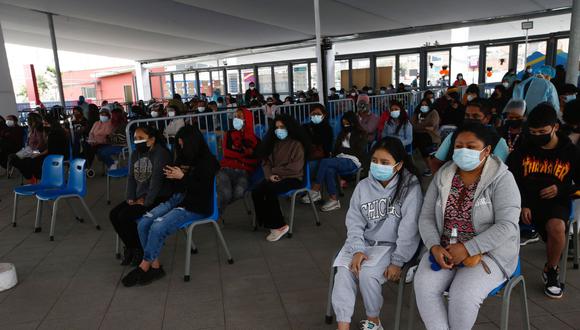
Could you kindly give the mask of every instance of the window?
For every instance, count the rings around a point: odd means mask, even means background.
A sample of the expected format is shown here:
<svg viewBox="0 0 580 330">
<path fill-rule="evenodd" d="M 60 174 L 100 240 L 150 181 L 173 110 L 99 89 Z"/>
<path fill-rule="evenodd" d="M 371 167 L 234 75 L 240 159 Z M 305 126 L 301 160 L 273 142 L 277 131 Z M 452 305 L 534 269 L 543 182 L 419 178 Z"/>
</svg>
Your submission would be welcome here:
<svg viewBox="0 0 580 330">
<path fill-rule="evenodd" d="M 243 69 L 241 70 L 242 78 L 242 93 L 246 93 L 244 92 L 249 88 L 249 84 L 250 82 L 254 82 L 255 83 L 254 71 L 250 68 L 251 69 Z"/>
<path fill-rule="evenodd" d="M 274 76 L 275 88 L 276 92 L 280 94 L 282 98 L 282 95 L 288 95 L 289 93 L 288 70 L 288 66 L 277 66 L 273 68 L 274 72 Z"/>
<path fill-rule="evenodd" d="M 195 73 L 189 73 L 185 74 L 185 82 L 187 89 L 185 97 L 186 99 L 190 99 L 191 98 L 195 95 L 197 95 L 197 91 Z"/>
<path fill-rule="evenodd" d="M 162 97 L 165 98 L 172 98 L 171 79 L 171 74 L 167 74 L 165 75 L 164 76 L 164 81 L 162 93 Z"/>
<path fill-rule="evenodd" d="M 212 84 L 212 95 L 215 90 L 220 96 L 224 94 L 223 77 L 223 71 L 219 70 L 221 71 L 213 71 L 211 72 Z"/>
<path fill-rule="evenodd" d="M 174 85 L 174 89 L 175 93 L 182 95 L 182 96 L 185 95 L 185 82 L 184 75 L 180 73 L 177 73 L 173 75 Z"/>
<path fill-rule="evenodd" d="M 317 67 L 317 63 L 311 63 L 310 66 L 310 77 L 311 75 L 310 83 L 310 87 L 318 89 L 318 80 L 317 82 L 318 76 Z"/>
<path fill-rule="evenodd" d="M 349 64 L 348 60 L 338 60 L 340 61 L 335 61 L 335 80 L 334 87 L 339 90 L 343 88 L 347 90 L 350 88 L 349 83 Z"/>
<path fill-rule="evenodd" d="M 451 67 L 453 71 L 451 74 L 455 80 L 456 74 L 462 73 L 464 79 L 468 85 L 474 83 L 478 83 L 479 77 L 479 46 L 475 45 L 476 46 L 469 46 L 453 47 L 451 50 Z"/>
<path fill-rule="evenodd" d="M 239 93 L 240 93 L 240 89 L 239 72 L 238 70 L 227 70 L 228 88 L 228 93 L 235 95 Z"/>
<path fill-rule="evenodd" d="M 151 97 L 155 99 L 159 99 L 163 98 L 163 94 L 164 77 L 166 76 L 156 75 L 151 75 L 150 77 Z"/>
<path fill-rule="evenodd" d="M 293 88 L 294 92 L 303 91 L 309 90 L 308 89 L 308 75 L 307 64 L 295 64 L 297 65 L 293 65 Z"/>
<path fill-rule="evenodd" d="M 96 88 L 94 87 L 81 87 L 81 94 L 87 99 L 96 99 Z"/>
<path fill-rule="evenodd" d="M 406 85 L 420 84 L 419 83 L 418 79 L 420 67 L 420 61 L 419 54 L 411 54 L 407 55 L 399 55 L 399 83 L 403 83 Z"/>
<path fill-rule="evenodd" d="M 353 86 L 355 84 L 360 91 L 364 86 L 368 86 L 371 84 L 370 79 L 370 58 L 364 58 L 362 59 L 353 59 L 352 62 L 351 78 Z"/>
<path fill-rule="evenodd" d="M 200 88 L 200 96 L 205 93 L 208 97 L 212 95 L 211 83 L 210 78 L 210 73 L 206 71 L 204 72 L 199 72 Z"/>
<path fill-rule="evenodd" d="M 272 77 L 272 68 L 270 67 L 259 67 L 258 69 L 258 73 L 259 89 L 262 94 L 270 94 L 273 92 Z"/>
<path fill-rule="evenodd" d="M 450 78 L 450 66 L 449 68 L 450 60 L 450 52 L 446 50 L 442 51 L 431 52 L 427 53 L 427 81 L 431 82 L 431 86 L 442 86 L 444 87 L 449 86 Z M 418 87 L 418 83 L 417 85 L 413 85 L 413 87 Z"/>
<path fill-rule="evenodd" d="M 557 65 L 562 65 L 566 68 L 568 57 L 569 43 L 569 39 L 567 38 L 565 39 L 561 39 L 557 40 L 556 66 Z"/>
<path fill-rule="evenodd" d="M 388 56 L 386 57 L 380 57 L 376 58 L 376 75 L 375 73 L 376 80 L 376 84 L 375 89 L 379 89 L 381 87 L 388 87 L 390 84 L 395 85 L 395 72 L 396 60 L 395 56 Z"/>
<path fill-rule="evenodd" d="M 486 47 L 486 71 L 485 82 L 488 83 L 497 82 L 501 82 L 502 78 L 509 70 L 509 66 L 510 46 L 497 46 L 495 47 Z M 491 71 L 488 70 L 491 68 Z"/>
<path fill-rule="evenodd" d="M 517 68 L 518 73 L 523 73 L 527 64 L 534 68 L 538 68 L 545 64 L 545 59 L 547 43 L 546 41 L 542 41 L 538 42 L 529 42 L 526 51 L 526 45 L 523 43 L 518 45 Z"/>
</svg>

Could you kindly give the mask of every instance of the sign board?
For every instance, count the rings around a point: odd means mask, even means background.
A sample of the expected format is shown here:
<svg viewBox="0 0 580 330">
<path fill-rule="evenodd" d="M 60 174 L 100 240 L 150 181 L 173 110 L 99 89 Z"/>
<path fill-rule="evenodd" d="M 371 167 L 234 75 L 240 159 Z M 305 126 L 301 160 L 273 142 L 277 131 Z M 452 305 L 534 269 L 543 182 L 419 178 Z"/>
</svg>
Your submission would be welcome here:
<svg viewBox="0 0 580 330">
<path fill-rule="evenodd" d="M 533 29 L 533 21 L 526 21 L 521 23 L 522 30 L 526 30 Z"/>
</svg>

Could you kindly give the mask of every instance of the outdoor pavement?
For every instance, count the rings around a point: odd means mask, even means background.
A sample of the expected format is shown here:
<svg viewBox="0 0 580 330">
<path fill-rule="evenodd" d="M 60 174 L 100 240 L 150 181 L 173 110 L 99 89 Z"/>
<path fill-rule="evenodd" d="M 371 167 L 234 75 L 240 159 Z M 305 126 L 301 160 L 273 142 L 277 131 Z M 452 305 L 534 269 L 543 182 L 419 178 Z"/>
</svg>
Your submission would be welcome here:
<svg viewBox="0 0 580 330">
<path fill-rule="evenodd" d="M 89 180 L 88 204 L 103 229 L 98 232 L 87 218 L 84 223 L 77 222 L 65 202 L 59 213 L 54 242 L 50 242 L 48 235 L 50 211 L 45 209 L 42 233 L 32 233 L 36 201 L 31 198 L 21 199 L 17 228 L 10 225 L 13 198 L 12 189 L 21 179 L 0 178 L 0 262 L 15 263 L 20 283 L 13 289 L 0 293 L 0 329 L 306 329 L 335 329 L 337 325 L 325 325 L 324 320 L 331 258 L 343 244 L 345 237 L 344 221 L 348 197 L 342 198 L 343 210 L 320 214 L 322 225 L 317 228 L 309 206 L 298 205 L 293 238 L 273 243 L 266 242 L 264 231 L 253 232 L 242 201 L 238 201 L 226 211 L 223 232 L 235 260 L 233 265 L 228 264 L 210 225 L 197 227 L 194 232 L 194 240 L 200 252 L 192 257 L 190 282 L 183 282 L 184 260 L 184 234 L 175 235 L 168 240 L 160 257 L 168 276 L 148 286 L 125 288 L 119 281 L 131 268 L 120 266 L 114 255 L 115 236 L 108 219 L 109 205 L 105 204 L 105 177 L 99 176 Z M 569 265 L 568 280 L 565 296 L 559 300 L 551 300 L 544 295 L 540 274 L 545 258 L 543 242 L 522 248 L 522 267 L 526 280 L 532 326 L 537 329 L 580 329 L 580 273 Z M 491 298 L 484 301 L 475 329 L 498 329 L 501 299 Z M 393 329 L 396 285 L 384 285 L 385 301 L 382 312 L 382 322 L 386 329 Z M 513 295 L 510 323 L 513 329 L 520 329 L 519 295 Z M 120 202 L 124 194 L 124 181 L 119 180 L 112 183 L 112 204 Z M 408 317 L 407 308 L 410 286 L 406 287 L 403 323 L 405 329 Z M 360 298 L 353 321 L 357 322 L 365 317 Z M 416 329 L 424 328 L 418 315 L 414 315 Z"/>
</svg>

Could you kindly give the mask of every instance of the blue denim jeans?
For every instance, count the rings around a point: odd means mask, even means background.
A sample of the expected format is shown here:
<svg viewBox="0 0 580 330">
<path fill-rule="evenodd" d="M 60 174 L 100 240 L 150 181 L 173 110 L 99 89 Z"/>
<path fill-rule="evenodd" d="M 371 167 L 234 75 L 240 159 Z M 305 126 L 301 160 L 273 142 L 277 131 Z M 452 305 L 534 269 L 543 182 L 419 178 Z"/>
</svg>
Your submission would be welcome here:
<svg viewBox="0 0 580 330">
<path fill-rule="evenodd" d="M 350 174 L 358 168 L 353 161 L 349 159 L 345 158 L 325 158 L 320 161 L 316 178 L 314 183 L 320 184 L 324 184 L 326 187 L 329 195 L 337 195 L 337 175 L 341 175 Z"/>
<path fill-rule="evenodd" d="M 97 152 L 98 158 L 108 167 L 109 167 L 114 163 L 113 156 L 120 154 L 122 152 L 123 146 L 107 145 L 105 145 L 98 149 Z"/>
<path fill-rule="evenodd" d="M 179 230 L 183 224 L 189 221 L 202 219 L 208 216 L 202 215 L 191 212 L 181 207 L 177 207 L 184 199 L 185 195 L 179 193 L 174 195 L 167 201 L 160 204 L 148 212 L 138 220 L 138 228 L 139 238 L 144 251 L 144 260 L 151 262 L 158 258 L 162 247 L 166 238 Z"/>
</svg>

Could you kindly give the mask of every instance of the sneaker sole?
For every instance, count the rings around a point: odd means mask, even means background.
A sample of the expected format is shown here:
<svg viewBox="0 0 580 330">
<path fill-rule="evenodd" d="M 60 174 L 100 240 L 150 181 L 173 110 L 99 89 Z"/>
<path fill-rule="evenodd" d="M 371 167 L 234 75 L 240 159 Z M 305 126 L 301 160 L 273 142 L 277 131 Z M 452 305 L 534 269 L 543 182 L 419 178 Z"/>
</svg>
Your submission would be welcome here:
<svg viewBox="0 0 580 330">
<path fill-rule="evenodd" d="M 301 200 L 301 203 L 304 204 L 310 204 L 310 200 L 308 199 L 304 200 Z M 318 198 L 313 198 L 313 202 L 315 203 L 323 199 L 320 197 Z"/>
<path fill-rule="evenodd" d="M 520 246 L 525 246 L 529 244 L 532 244 L 540 241 L 539 237 L 536 238 L 530 239 L 529 239 L 523 242 L 520 242 Z"/>
<path fill-rule="evenodd" d="M 550 298 L 553 299 L 561 299 L 563 296 L 563 292 L 558 296 L 552 294 L 547 292 L 548 291 L 544 290 L 545 295 Z"/>
<path fill-rule="evenodd" d="M 335 206 L 337 207 L 327 208 L 321 208 L 320 210 L 323 212 L 328 212 L 340 209 L 342 207 L 338 206 Z"/>
<path fill-rule="evenodd" d="M 267 237 L 267 241 L 271 242 L 275 242 L 279 240 L 288 233 L 289 229 L 289 227 L 288 227 L 285 232 L 281 234 L 275 239 L 268 239 Z"/>
</svg>

